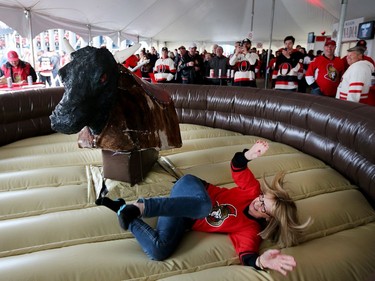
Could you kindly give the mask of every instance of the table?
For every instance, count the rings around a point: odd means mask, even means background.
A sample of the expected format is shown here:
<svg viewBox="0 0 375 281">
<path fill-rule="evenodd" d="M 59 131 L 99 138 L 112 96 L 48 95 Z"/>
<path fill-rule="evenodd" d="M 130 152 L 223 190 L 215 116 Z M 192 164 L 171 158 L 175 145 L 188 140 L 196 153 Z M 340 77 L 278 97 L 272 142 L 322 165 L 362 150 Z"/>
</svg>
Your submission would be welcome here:
<svg viewBox="0 0 375 281">
<path fill-rule="evenodd" d="M 12 87 L 10 88 L 6 85 L 8 84 L 0 84 L 0 94 L 3 93 L 14 91 L 17 91 L 31 89 L 35 89 L 44 88 L 45 86 L 45 84 L 40 82 L 35 82 L 31 85 L 26 84 L 28 83 L 13 83 Z"/>
</svg>

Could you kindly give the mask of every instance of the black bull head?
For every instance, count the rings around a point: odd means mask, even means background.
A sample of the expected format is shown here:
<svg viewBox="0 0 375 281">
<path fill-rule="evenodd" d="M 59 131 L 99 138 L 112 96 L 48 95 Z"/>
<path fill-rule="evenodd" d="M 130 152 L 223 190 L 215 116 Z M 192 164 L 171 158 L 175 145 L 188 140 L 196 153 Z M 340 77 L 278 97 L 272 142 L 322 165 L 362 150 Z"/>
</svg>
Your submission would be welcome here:
<svg viewBox="0 0 375 281">
<path fill-rule="evenodd" d="M 52 128 L 58 132 L 69 134 L 80 132 L 78 142 L 80 147 L 100 148 L 117 151 L 129 151 L 147 148 L 165 149 L 182 146 L 177 115 L 172 101 L 168 94 L 156 86 L 143 81 L 129 72 L 126 68 L 116 62 L 113 56 L 107 49 L 90 47 L 86 47 L 72 53 L 72 61 L 60 69 L 59 73 L 65 88 L 63 97 L 50 116 Z"/>
</svg>

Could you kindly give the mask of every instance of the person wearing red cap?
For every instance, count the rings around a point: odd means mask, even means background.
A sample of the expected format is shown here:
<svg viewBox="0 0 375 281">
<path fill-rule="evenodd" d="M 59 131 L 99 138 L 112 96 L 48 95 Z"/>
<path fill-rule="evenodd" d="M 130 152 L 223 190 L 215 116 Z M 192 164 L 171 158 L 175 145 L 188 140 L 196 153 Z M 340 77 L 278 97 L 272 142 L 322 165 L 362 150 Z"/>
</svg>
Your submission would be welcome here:
<svg viewBox="0 0 375 281">
<path fill-rule="evenodd" d="M 316 95 L 320 95 L 332 97 L 335 97 L 338 85 L 342 76 L 344 72 L 344 65 L 341 59 L 335 56 L 334 54 L 336 47 L 336 42 L 333 40 L 326 40 L 324 47 L 324 54 L 315 58 L 309 65 L 305 77 L 306 81 L 308 85 L 310 85 L 311 89 L 310 93 Z"/>
<path fill-rule="evenodd" d="M 367 42 L 364 40 L 360 40 L 356 42 L 356 47 L 360 47 L 364 48 L 365 52 L 367 49 Z M 375 63 L 373 59 L 370 57 L 363 54 L 363 60 L 369 61 L 369 62 L 373 64 L 374 68 L 375 67 Z M 349 66 L 348 62 L 347 61 L 347 56 L 344 56 L 342 59 L 342 60 L 344 64 L 345 70 L 347 70 Z"/>
<path fill-rule="evenodd" d="M 37 77 L 36 73 L 33 67 L 27 62 L 20 60 L 18 55 L 17 52 L 13 51 L 9 51 L 7 55 L 8 61 L 1 67 L 0 72 L 0 77 L 7 77 L 5 78 L 11 77 L 13 83 L 19 83 L 17 82 L 27 81 L 27 76 L 31 75 L 34 83 L 35 81 L 36 83 Z"/>
</svg>

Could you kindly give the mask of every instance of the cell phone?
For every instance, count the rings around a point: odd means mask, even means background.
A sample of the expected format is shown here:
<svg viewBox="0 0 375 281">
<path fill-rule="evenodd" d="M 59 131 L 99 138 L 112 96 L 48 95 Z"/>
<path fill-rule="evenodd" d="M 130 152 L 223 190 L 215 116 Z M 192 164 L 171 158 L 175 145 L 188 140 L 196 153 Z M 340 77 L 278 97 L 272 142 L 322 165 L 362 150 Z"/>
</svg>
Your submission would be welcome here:
<svg viewBox="0 0 375 281">
<path fill-rule="evenodd" d="M 285 48 L 283 49 L 286 51 L 289 49 Z"/>
</svg>

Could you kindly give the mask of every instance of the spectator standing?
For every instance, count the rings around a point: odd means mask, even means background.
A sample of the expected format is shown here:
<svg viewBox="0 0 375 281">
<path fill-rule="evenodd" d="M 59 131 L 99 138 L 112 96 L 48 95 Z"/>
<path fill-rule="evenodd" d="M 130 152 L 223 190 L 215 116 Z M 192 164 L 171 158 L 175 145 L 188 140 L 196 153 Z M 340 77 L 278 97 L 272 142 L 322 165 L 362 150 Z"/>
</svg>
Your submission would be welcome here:
<svg viewBox="0 0 375 281">
<path fill-rule="evenodd" d="M 182 81 L 182 70 L 180 67 L 182 63 L 181 60 L 182 57 L 185 56 L 186 52 L 187 52 L 185 46 L 180 46 L 177 51 L 177 53 L 175 49 L 175 60 L 174 60 L 177 71 L 175 77 L 176 83 L 181 83 Z"/>
<path fill-rule="evenodd" d="M 155 80 L 159 83 L 163 83 L 173 81 L 175 76 L 176 70 L 174 63 L 174 61 L 169 57 L 168 52 L 168 48 L 163 46 L 161 54 L 161 57 L 156 61 L 154 69 Z"/>
<path fill-rule="evenodd" d="M 216 55 L 216 51 L 218 47 L 218 44 L 214 44 L 212 48 L 212 57 L 214 57 Z"/>
<path fill-rule="evenodd" d="M 174 62 L 175 58 L 175 53 L 171 51 L 169 51 L 168 55 Z"/>
<path fill-rule="evenodd" d="M 356 44 L 357 47 L 362 47 L 365 51 L 366 53 L 367 47 L 367 42 L 364 40 L 359 40 Z M 375 63 L 373 59 L 370 57 L 363 54 L 363 59 L 368 61 L 373 64 L 374 68 L 375 67 Z M 345 55 L 342 59 L 342 60 L 344 64 L 344 69 L 347 70 L 349 66 L 346 56 Z"/>
<path fill-rule="evenodd" d="M 235 67 L 234 81 L 233 86 L 243 86 L 256 87 L 255 72 L 255 68 L 259 59 L 258 54 L 251 52 L 251 41 L 247 38 L 241 42 L 239 47 L 235 49 L 235 53 L 231 57 L 229 61 L 230 65 Z"/>
<path fill-rule="evenodd" d="M 51 79 L 52 75 L 52 71 L 53 67 L 51 62 L 51 58 L 49 52 L 43 50 L 38 60 L 39 62 L 39 68 L 38 66 L 39 72 L 39 77 L 40 81 L 44 83 L 48 83 L 48 85 L 51 85 L 52 84 Z"/>
<path fill-rule="evenodd" d="M 277 60 L 281 53 L 280 49 L 275 52 L 275 57 L 270 60 L 268 68 L 269 68 L 269 72 L 271 81 L 272 88 L 276 87 L 275 86 L 276 81 L 278 73 L 278 70 L 276 68 L 276 64 Z"/>
<path fill-rule="evenodd" d="M 226 76 L 227 70 L 228 69 L 229 69 L 228 59 L 227 57 L 223 55 L 223 50 L 222 46 L 218 46 L 216 49 L 216 54 L 210 61 L 210 68 L 215 70 L 214 71 L 214 76 L 218 77 L 221 76 Z M 226 80 L 222 81 L 222 83 L 221 84 L 220 79 L 212 79 L 212 84 L 217 85 L 225 85 L 227 84 Z"/>
<path fill-rule="evenodd" d="M 195 43 L 191 43 L 189 47 L 189 51 L 187 51 L 183 56 L 181 52 L 181 59 L 179 63 L 179 68 L 181 71 L 182 84 L 200 84 L 202 81 L 203 61 L 199 54 L 197 54 L 196 49 L 197 51 L 197 47 Z"/>
<path fill-rule="evenodd" d="M 68 63 L 70 62 L 70 55 L 67 54 L 66 51 L 60 50 L 59 52 L 60 60 L 59 65 L 60 63 L 60 68 L 64 66 Z"/>
<path fill-rule="evenodd" d="M 149 54 L 150 63 L 153 69 L 153 67 L 154 67 L 157 60 L 158 58 L 159 60 L 159 54 L 156 50 L 154 46 L 152 46 Z"/>
<path fill-rule="evenodd" d="M 345 100 L 360 103 L 369 103 L 369 90 L 370 92 L 372 74 L 374 71 L 374 65 L 368 61 L 363 59 L 365 49 L 359 46 L 355 46 L 355 47 L 348 49 L 347 60 L 349 67 L 345 72 L 343 76 L 340 84 L 338 87 L 336 95 L 337 99 Z"/>
<path fill-rule="evenodd" d="M 0 77 L 4 77 L 7 78 L 11 77 L 13 83 L 19 83 L 17 82 L 27 81 L 27 77 L 31 74 L 33 82 L 36 82 L 37 78 L 36 72 L 35 71 L 33 67 L 27 62 L 20 60 L 18 55 L 17 52 L 13 51 L 9 51 L 7 55 L 7 62 L 1 66 L 0 73 Z"/>
<path fill-rule="evenodd" d="M 205 77 L 204 81 L 206 85 L 207 84 L 211 84 L 212 81 L 211 80 L 206 78 L 210 76 L 210 71 L 211 67 L 210 62 L 212 59 L 212 54 L 208 52 L 206 52 L 204 56 L 203 67 L 203 76 Z"/>
<path fill-rule="evenodd" d="M 309 65 L 306 74 L 306 80 L 307 84 L 311 86 L 311 94 L 318 95 L 322 95 L 331 97 L 335 97 L 337 89 L 344 71 L 344 65 L 341 59 L 334 55 L 336 47 L 336 42 L 333 40 L 326 40 L 324 47 L 324 54 L 315 58 Z"/>
<path fill-rule="evenodd" d="M 57 77 L 59 69 L 60 69 L 60 57 L 56 51 L 52 50 L 51 49 L 50 55 L 49 53 L 52 68 L 51 73 L 52 77 L 51 82 L 52 86 L 60 86 L 60 83 L 58 77 Z"/>
<path fill-rule="evenodd" d="M 302 65 L 303 67 L 299 70 L 298 75 L 298 92 L 305 93 L 306 93 L 307 88 L 307 84 L 305 78 L 305 74 L 309 63 L 311 62 L 309 56 L 307 56 L 307 53 L 305 48 L 300 46 L 298 49 L 298 51 L 302 53 L 303 61 L 302 60 Z"/>
<path fill-rule="evenodd" d="M 146 81 L 151 82 L 151 79 L 149 73 L 153 72 L 152 71 L 152 65 L 150 61 L 150 53 L 147 53 L 145 49 L 143 48 L 140 52 L 140 57 L 139 64 L 143 65 L 140 68 L 142 76 L 142 79 Z"/>
<path fill-rule="evenodd" d="M 310 63 L 315 57 L 314 52 L 314 50 L 310 49 L 307 54 L 307 55 L 310 59 Z"/>
<path fill-rule="evenodd" d="M 295 38 L 292 36 L 287 36 L 284 40 L 284 49 L 280 49 L 280 54 L 277 58 L 275 69 L 277 70 L 277 76 L 275 84 L 275 89 L 280 90 L 293 91 L 297 91 L 298 87 L 298 76 L 300 72 L 303 68 L 303 54 L 297 50 L 292 48 L 295 42 Z"/>
</svg>

